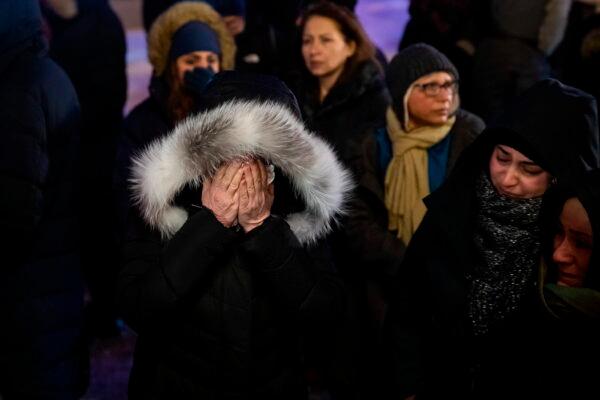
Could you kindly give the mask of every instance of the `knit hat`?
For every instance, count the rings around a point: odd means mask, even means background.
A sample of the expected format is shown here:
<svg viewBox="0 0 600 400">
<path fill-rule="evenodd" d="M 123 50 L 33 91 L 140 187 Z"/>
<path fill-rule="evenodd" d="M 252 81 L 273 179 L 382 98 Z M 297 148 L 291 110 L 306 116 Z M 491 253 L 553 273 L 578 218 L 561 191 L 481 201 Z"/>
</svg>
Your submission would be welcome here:
<svg viewBox="0 0 600 400">
<path fill-rule="evenodd" d="M 408 89 L 415 81 L 424 76 L 437 72 L 446 72 L 453 76 L 455 80 L 460 78 L 457 69 L 447 57 L 432 46 L 422 43 L 417 43 L 404 49 L 394 56 L 388 66 L 386 73 L 386 82 L 392 98 L 392 107 L 400 121 L 404 124 L 404 98 Z"/>
<path fill-rule="evenodd" d="M 241 16 L 245 15 L 245 0 L 202 0 L 209 4 L 219 13 L 224 16 L 230 16 L 234 15 Z"/>
<path fill-rule="evenodd" d="M 183 55 L 189 53 L 196 51 L 209 51 L 217 54 L 221 54 L 218 38 L 215 32 L 207 25 L 198 21 L 191 21 L 179 28 L 173 36 L 170 52 L 170 59 L 174 60 Z"/>
<path fill-rule="evenodd" d="M 202 107 L 201 111 L 205 111 L 213 108 L 233 99 L 275 102 L 284 105 L 298 117 L 302 116 L 297 101 L 295 97 L 288 87 L 281 81 L 273 76 L 237 71 L 224 71 L 215 75 L 205 88 L 201 101 Z"/>
</svg>

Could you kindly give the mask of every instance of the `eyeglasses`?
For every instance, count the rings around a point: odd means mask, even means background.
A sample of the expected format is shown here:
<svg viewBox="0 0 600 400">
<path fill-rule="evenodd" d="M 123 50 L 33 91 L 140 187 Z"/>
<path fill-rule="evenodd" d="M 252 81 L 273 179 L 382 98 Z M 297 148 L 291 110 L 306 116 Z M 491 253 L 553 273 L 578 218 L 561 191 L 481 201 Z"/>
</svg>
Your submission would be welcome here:
<svg viewBox="0 0 600 400">
<path fill-rule="evenodd" d="M 437 96 L 440 92 L 441 89 L 447 90 L 452 94 L 456 93 L 458 89 L 459 81 L 454 79 L 453 81 L 449 81 L 441 84 L 434 82 L 422 84 L 414 84 L 414 86 L 418 88 L 424 92 L 426 96 L 431 97 Z"/>
</svg>

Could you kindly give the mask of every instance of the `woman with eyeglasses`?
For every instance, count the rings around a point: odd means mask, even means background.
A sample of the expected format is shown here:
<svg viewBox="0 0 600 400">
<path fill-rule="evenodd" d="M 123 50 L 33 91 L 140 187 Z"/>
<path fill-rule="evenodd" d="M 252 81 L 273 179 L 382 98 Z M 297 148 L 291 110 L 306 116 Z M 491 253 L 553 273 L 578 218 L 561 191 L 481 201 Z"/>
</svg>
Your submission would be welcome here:
<svg viewBox="0 0 600 400">
<path fill-rule="evenodd" d="M 395 398 L 455 399 L 537 398 L 539 385 L 534 376 L 537 359 L 532 355 L 539 339 L 531 309 L 537 302 L 536 277 L 541 255 L 541 236 L 539 218 L 543 195 L 553 182 L 566 182 L 589 168 L 598 168 L 600 157 L 596 104 L 593 96 L 554 80 L 544 80 L 535 85 L 518 99 L 463 152 L 450 175 L 440 188 L 425 199 L 427 210 L 423 220 L 411 240 L 390 294 L 385 333 L 393 365 L 388 368 Z"/>
<path fill-rule="evenodd" d="M 484 128 L 484 123 L 479 117 L 459 108 L 460 101 L 458 93 L 459 75 L 457 69 L 445 55 L 429 45 L 420 43 L 408 47 L 395 56 L 388 67 L 386 79 L 392 98 L 392 104 L 387 111 L 387 133 L 378 130 L 378 137 L 382 151 L 382 169 L 386 167 L 385 184 L 385 200 L 389 215 L 389 228 L 407 245 L 418 227 L 426 211 L 422 199 L 439 187 L 452 169 L 459 155 L 477 136 Z"/>
</svg>

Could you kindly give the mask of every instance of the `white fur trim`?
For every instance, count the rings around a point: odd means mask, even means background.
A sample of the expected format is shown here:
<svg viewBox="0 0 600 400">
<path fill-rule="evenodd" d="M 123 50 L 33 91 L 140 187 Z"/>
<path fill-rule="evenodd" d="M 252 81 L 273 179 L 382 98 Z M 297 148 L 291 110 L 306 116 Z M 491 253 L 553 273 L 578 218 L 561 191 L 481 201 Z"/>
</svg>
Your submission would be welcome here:
<svg viewBox="0 0 600 400">
<path fill-rule="evenodd" d="M 173 204 L 174 196 L 188 184 L 198 187 L 203 180 L 212 176 L 218 167 L 224 162 L 244 156 L 258 156 L 274 164 L 289 178 L 295 189 L 306 205 L 304 212 L 287 216 L 287 221 L 302 244 L 312 243 L 330 231 L 332 224 L 342 212 L 353 185 L 349 173 L 338 160 L 330 146 L 324 141 L 307 130 L 299 119 L 288 108 L 273 102 L 239 101 L 234 100 L 223 104 L 216 108 L 186 119 L 169 134 L 153 143 L 133 160 L 131 183 L 135 201 L 147 223 L 159 230 L 164 237 L 169 238 L 185 223 L 188 213 Z"/>
</svg>

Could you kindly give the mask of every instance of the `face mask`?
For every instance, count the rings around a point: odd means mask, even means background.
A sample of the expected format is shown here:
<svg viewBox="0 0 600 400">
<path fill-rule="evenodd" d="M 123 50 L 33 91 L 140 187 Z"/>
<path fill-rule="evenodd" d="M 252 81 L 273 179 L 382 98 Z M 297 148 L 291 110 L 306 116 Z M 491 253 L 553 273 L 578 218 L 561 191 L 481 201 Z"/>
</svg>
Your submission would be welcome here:
<svg viewBox="0 0 600 400">
<path fill-rule="evenodd" d="M 195 95 L 201 95 L 203 91 L 206 86 L 210 81 L 215 74 L 212 69 L 208 68 L 194 68 L 193 70 L 187 71 L 184 75 L 184 85 L 187 90 L 191 93 Z"/>
</svg>

